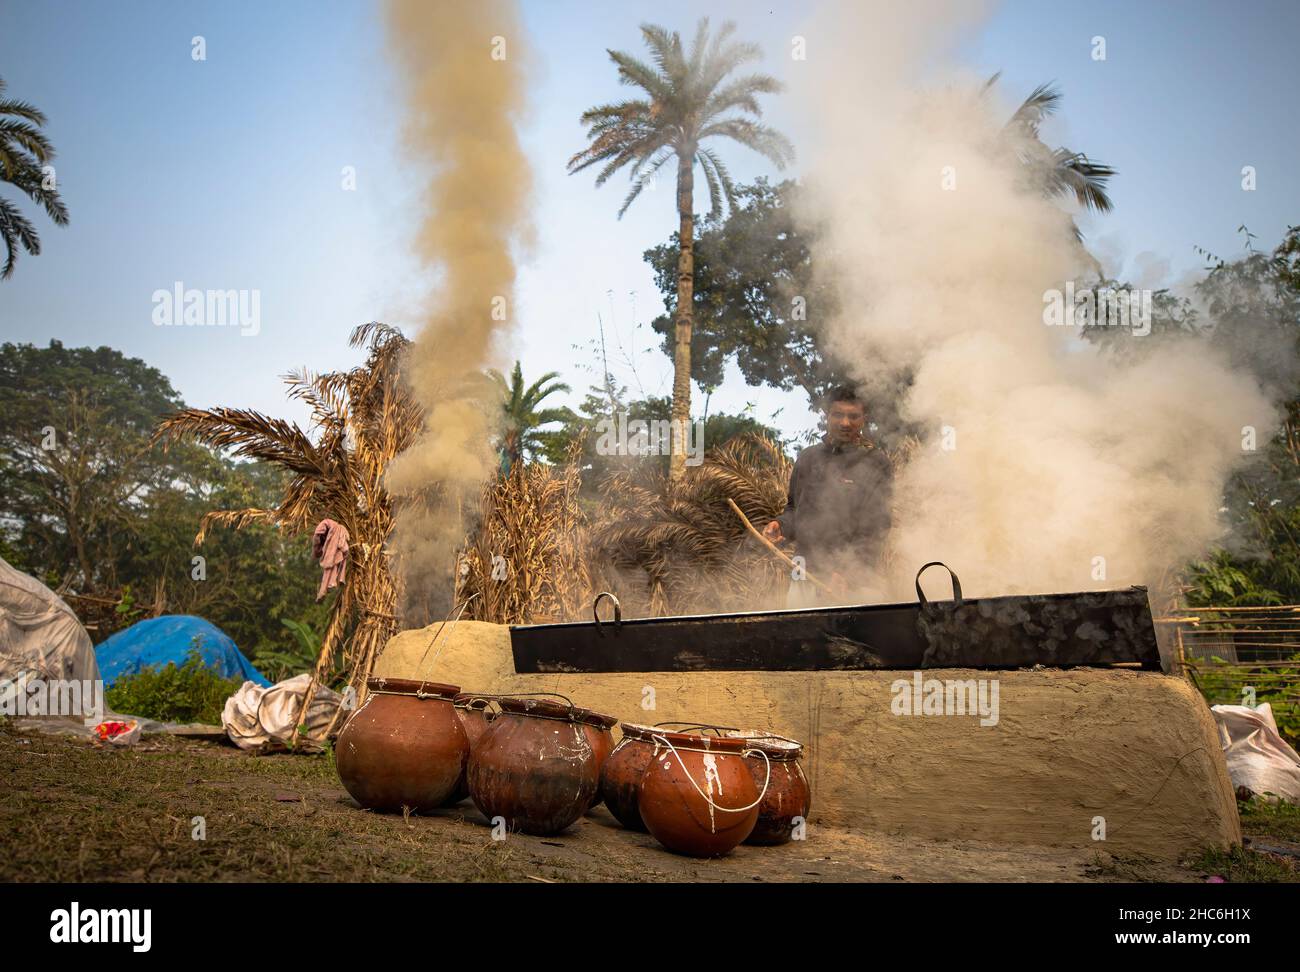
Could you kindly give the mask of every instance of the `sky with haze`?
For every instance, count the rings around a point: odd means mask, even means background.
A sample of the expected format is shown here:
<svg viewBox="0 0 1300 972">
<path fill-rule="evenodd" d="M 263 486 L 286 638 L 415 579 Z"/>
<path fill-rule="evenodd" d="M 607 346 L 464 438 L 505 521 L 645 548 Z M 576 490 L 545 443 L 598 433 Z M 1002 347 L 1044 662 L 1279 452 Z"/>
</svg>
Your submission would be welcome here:
<svg viewBox="0 0 1300 972">
<path fill-rule="evenodd" d="M 71 225 L 60 230 L 23 200 L 43 239 L 41 256 L 21 255 L 14 278 L 0 283 L 0 341 L 111 346 L 160 368 L 191 406 L 236 405 L 301 419 L 304 409 L 285 401 L 279 376 L 295 367 L 329 370 L 359 361 L 345 340 L 353 325 L 376 318 L 407 326 L 427 282 L 409 256 L 416 186 L 400 152 L 399 120 L 379 6 L 369 2 L 87 2 L 0 2 L 0 72 L 13 96 L 45 110 Z M 1015 1 L 1001 4 L 960 50 L 963 67 L 980 76 L 1002 70 L 1001 88 L 1018 102 L 1040 82 L 1057 81 L 1065 97 L 1045 137 L 1115 166 L 1113 214 L 1081 220 L 1091 246 L 1111 270 L 1143 287 L 1180 283 L 1205 262 L 1193 246 L 1231 257 L 1240 253 L 1242 223 L 1268 248 L 1300 214 L 1295 69 L 1300 7 L 1296 2 L 1107 2 L 1076 4 Z M 667 239 L 677 226 L 671 190 L 647 193 L 618 221 L 625 183 L 618 178 L 596 191 L 591 173 L 567 176 L 564 163 L 585 140 L 579 116 L 586 107 L 625 96 L 604 49 L 642 50 L 637 25 L 647 19 L 689 33 L 700 13 L 739 21 L 739 35 L 764 47 L 764 69 L 787 81 L 800 68 L 789 47 L 808 19 L 808 2 L 596 3 L 524 0 L 522 7 L 535 65 L 534 104 L 522 137 L 534 167 L 536 247 L 522 257 L 516 327 L 502 358 L 522 360 L 526 378 L 554 369 L 574 387 L 573 405 L 600 374 L 593 342 L 603 321 L 614 375 L 636 393 L 668 395 L 672 369 L 648 323 L 663 309 L 642 251 Z M 199 289 L 259 289 L 261 333 L 245 338 L 234 328 L 156 328 L 151 294 L 180 282 Z M 709 408 L 752 413 L 791 435 L 814 424 L 802 394 L 747 387 L 734 367 Z M 777 96 L 765 99 L 766 119 L 798 142 L 805 125 L 794 104 Z M 774 173 L 767 163 L 734 144 L 723 149 L 739 182 Z M 1256 167 L 1257 191 L 1241 191 L 1241 168 Z M 1107 37 L 1107 60 L 1091 59 L 1091 38 Z M 191 37 L 206 39 L 206 61 L 191 59 Z M 341 188 L 346 166 L 356 168 L 356 191 Z M 888 38 L 862 38 L 865 58 Z"/>
</svg>

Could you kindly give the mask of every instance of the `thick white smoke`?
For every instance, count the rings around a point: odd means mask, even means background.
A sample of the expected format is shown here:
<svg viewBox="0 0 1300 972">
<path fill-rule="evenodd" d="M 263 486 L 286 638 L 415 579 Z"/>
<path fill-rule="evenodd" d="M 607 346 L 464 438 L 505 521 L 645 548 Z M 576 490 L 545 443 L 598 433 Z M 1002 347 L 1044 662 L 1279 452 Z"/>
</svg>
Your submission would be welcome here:
<svg viewBox="0 0 1300 972">
<path fill-rule="evenodd" d="M 1044 325 L 1044 293 L 1090 277 L 1087 258 L 1075 243 L 1064 210 L 1026 179 L 1014 147 L 999 131 L 1015 107 L 979 93 L 979 79 L 944 75 L 942 64 L 948 47 L 981 12 L 970 4 L 940 3 L 902 10 L 893 2 L 833 4 L 809 30 L 809 73 L 794 88 L 819 130 L 802 154 L 825 245 L 816 256 L 838 291 L 840 314 L 824 326 L 829 348 L 873 394 L 893 395 L 903 419 L 921 428 L 921 445 L 897 476 L 891 558 L 882 576 L 868 583 L 864 594 L 906 598 L 917 566 L 941 558 L 958 572 L 968 595 L 1098 589 L 1137 583 L 1159 588 L 1169 573 L 1219 538 L 1218 510 L 1228 473 L 1243 459 L 1243 427 L 1253 426 L 1261 443 L 1274 431 L 1275 413 L 1252 374 L 1234 369 L 1200 340 L 1162 346 L 1159 353 L 1138 358 L 1098 355 L 1075 328 Z"/>
</svg>

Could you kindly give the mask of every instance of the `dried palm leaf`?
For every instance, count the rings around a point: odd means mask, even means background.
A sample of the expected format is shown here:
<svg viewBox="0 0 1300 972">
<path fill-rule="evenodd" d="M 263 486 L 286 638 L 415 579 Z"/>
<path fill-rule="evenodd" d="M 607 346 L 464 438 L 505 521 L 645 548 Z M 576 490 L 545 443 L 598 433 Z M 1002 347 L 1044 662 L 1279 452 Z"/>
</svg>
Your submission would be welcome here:
<svg viewBox="0 0 1300 972">
<path fill-rule="evenodd" d="M 316 687 L 340 655 L 355 699 L 365 698 L 365 683 L 376 656 L 397 628 L 396 608 L 398 589 L 386 547 L 394 524 L 394 505 L 383 480 L 389 462 L 412 444 L 422 424 L 423 411 L 401 376 L 402 355 L 410 342 L 396 329 L 376 321 L 353 329 L 350 346 L 368 348 L 366 363 L 348 371 L 316 375 L 303 369 L 285 376 L 291 398 L 305 401 L 313 410 L 310 430 L 248 410 L 224 408 L 183 410 L 162 421 L 154 438 L 165 443 L 188 437 L 234 455 L 276 464 L 290 473 L 280 503 L 273 510 L 255 509 L 214 511 L 204 515 L 195 543 L 202 543 L 210 525 L 240 528 L 256 522 L 272 523 L 294 534 L 306 532 L 322 519 L 331 518 L 349 530 L 350 546 L 347 576 L 334 601 L 303 712 L 307 711 Z"/>
</svg>

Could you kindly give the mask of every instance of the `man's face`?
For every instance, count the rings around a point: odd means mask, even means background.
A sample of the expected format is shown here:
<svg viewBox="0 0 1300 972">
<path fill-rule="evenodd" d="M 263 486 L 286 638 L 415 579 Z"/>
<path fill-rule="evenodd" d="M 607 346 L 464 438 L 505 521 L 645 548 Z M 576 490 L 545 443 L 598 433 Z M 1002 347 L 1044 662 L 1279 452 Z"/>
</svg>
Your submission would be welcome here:
<svg viewBox="0 0 1300 972">
<path fill-rule="evenodd" d="M 859 440 L 865 424 L 866 416 L 864 407 L 860 403 L 846 402 L 836 402 L 831 405 L 827 415 L 828 430 L 832 441 L 838 444 L 848 444 Z"/>
</svg>

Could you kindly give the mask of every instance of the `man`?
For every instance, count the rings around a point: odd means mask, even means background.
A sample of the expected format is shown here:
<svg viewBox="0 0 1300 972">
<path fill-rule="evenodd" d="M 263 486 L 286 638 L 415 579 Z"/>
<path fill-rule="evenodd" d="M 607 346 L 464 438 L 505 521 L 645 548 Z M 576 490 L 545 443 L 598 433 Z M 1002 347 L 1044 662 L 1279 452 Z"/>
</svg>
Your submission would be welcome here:
<svg viewBox="0 0 1300 972">
<path fill-rule="evenodd" d="M 823 441 L 801 451 L 792 470 L 784 514 L 766 525 L 762 534 L 774 543 L 793 540 L 807 570 L 831 586 L 836 594 L 849 593 L 843 572 L 875 566 L 890 527 L 891 465 L 882 451 L 870 445 L 861 435 L 866 424 L 866 407 L 852 387 L 842 386 L 829 394 L 825 411 L 827 431 Z M 791 588 L 791 606 L 816 604 L 811 583 L 806 580 Z"/>
</svg>

